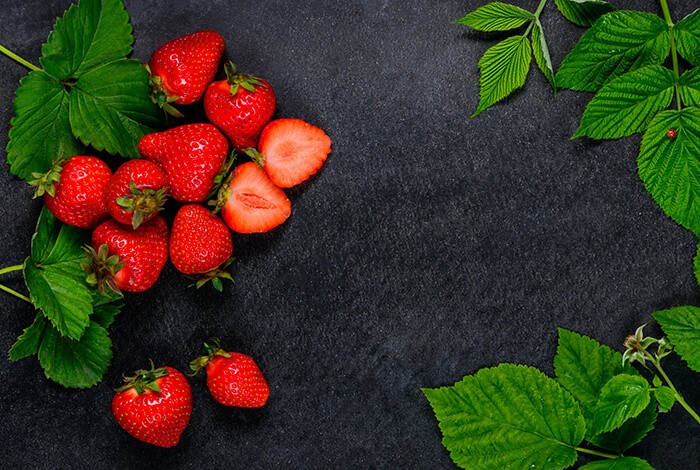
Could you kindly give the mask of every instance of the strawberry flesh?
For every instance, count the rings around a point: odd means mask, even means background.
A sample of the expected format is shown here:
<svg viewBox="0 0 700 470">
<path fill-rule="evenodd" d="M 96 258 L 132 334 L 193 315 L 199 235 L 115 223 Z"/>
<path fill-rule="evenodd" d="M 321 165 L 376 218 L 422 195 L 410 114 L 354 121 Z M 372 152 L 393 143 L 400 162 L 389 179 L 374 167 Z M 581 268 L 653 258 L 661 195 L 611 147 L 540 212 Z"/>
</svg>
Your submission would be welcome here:
<svg viewBox="0 0 700 470">
<path fill-rule="evenodd" d="M 186 377 L 176 369 L 166 366 L 150 372 L 158 372 L 167 371 L 166 375 L 151 381 L 157 386 L 130 387 L 127 382 L 123 390 L 117 392 L 112 401 L 112 412 L 119 426 L 138 440 L 157 446 L 167 448 L 176 446 L 190 419 L 192 411 L 192 392 Z M 138 371 L 146 374 L 148 371 Z M 136 390 L 140 388 L 141 394 Z"/>
<path fill-rule="evenodd" d="M 271 118 L 274 113 L 276 102 L 276 96 L 270 84 L 262 79 L 257 79 L 261 85 L 252 85 L 254 91 L 247 90 L 243 86 L 237 85 L 235 95 L 231 94 L 231 84 L 229 80 L 214 81 L 208 88 L 204 98 L 204 106 L 208 119 L 215 125 L 223 131 L 230 140 L 233 148 L 240 152 L 247 148 L 255 148 L 261 131 Z"/>
<path fill-rule="evenodd" d="M 152 220 L 143 224 L 136 230 L 129 226 L 123 225 L 113 220 L 109 220 L 98 226 L 93 232 L 91 244 L 96 251 L 103 244 L 108 245 L 109 255 L 117 255 L 124 266 L 114 276 L 113 281 L 120 290 L 131 292 L 141 292 L 150 288 L 157 280 L 168 258 L 168 228 L 164 219 L 156 215 Z"/>
<path fill-rule="evenodd" d="M 109 217 L 105 200 L 106 189 L 112 173 L 108 166 L 100 159 L 90 156 L 73 156 L 62 165 L 59 182 L 53 182 L 55 196 L 51 196 L 48 192 L 44 193 L 44 202 L 51 213 L 62 222 L 79 228 L 92 229 Z"/>
<path fill-rule="evenodd" d="M 206 366 L 208 388 L 213 397 L 220 403 L 224 405 L 245 408 L 258 408 L 264 406 L 269 398 L 270 390 L 266 380 L 258 366 L 252 358 L 244 354 L 235 352 L 229 352 L 227 357 L 220 355 L 214 356 Z"/>
<path fill-rule="evenodd" d="M 176 104 L 186 105 L 191 104 L 199 100 L 214 77 L 225 47 L 225 42 L 221 35 L 213 31 L 199 31 L 175 39 L 160 46 L 152 55 L 149 61 L 149 65 L 152 75 L 160 79 L 161 85 L 167 95 L 172 98 L 177 97 Z"/>
<path fill-rule="evenodd" d="M 203 206 L 193 204 L 183 206 L 178 212 L 173 222 L 169 243 L 170 259 L 177 270 L 186 275 L 207 273 L 217 268 L 231 257 L 233 250 L 233 245 L 231 235 L 227 227 L 221 219 Z"/>
<path fill-rule="evenodd" d="M 256 163 L 249 162 L 238 166 L 234 171 L 227 193 L 226 200 L 221 210 L 225 222 L 234 231 L 240 233 L 258 233 L 268 231 L 283 223 L 291 213 L 291 203 L 283 191 L 275 185 L 269 179 Z"/>
<path fill-rule="evenodd" d="M 157 163 L 167 175 L 169 196 L 180 202 L 200 202 L 205 199 L 215 184 L 215 179 L 224 166 L 228 152 L 228 143 L 225 136 L 213 125 L 204 123 L 182 125 L 168 130 L 145 135 L 138 143 L 138 150 L 143 157 Z"/>
<path fill-rule="evenodd" d="M 264 161 L 263 168 L 273 183 L 282 188 L 292 187 L 306 180 L 320 169 L 331 150 L 331 140 L 321 129 L 298 119 L 278 119 L 269 123 L 263 130 L 260 136 L 258 147 Z"/>
</svg>

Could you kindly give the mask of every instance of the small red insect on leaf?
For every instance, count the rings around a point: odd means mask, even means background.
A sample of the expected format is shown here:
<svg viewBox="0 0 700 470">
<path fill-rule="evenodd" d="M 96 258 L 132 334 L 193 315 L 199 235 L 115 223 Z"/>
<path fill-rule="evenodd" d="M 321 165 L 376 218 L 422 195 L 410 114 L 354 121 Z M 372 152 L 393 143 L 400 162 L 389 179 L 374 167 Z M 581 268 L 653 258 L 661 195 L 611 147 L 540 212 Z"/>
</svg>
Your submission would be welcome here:
<svg viewBox="0 0 700 470">
<path fill-rule="evenodd" d="M 675 139 L 677 136 L 677 131 L 674 129 L 669 129 L 666 134 L 666 136 L 670 139 Z"/>
</svg>

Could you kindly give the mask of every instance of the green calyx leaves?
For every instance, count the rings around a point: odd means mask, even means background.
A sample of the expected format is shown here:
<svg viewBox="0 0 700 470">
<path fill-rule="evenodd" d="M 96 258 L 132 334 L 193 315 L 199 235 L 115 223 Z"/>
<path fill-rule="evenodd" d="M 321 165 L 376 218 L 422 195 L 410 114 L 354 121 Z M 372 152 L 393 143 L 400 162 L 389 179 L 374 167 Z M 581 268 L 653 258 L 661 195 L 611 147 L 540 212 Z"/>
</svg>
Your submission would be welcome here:
<svg viewBox="0 0 700 470">
<path fill-rule="evenodd" d="M 148 73 L 138 61 L 125 59 L 131 52 L 134 39 L 128 15 L 121 0 L 80 0 L 78 4 L 70 7 L 62 18 L 58 19 L 54 30 L 43 47 L 40 62 L 44 70 L 30 72 L 21 82 L 16 95 L 7 150 L 11 173 L 29 181 L 33 173 L 46 173 L 62 151 L 66 157 L 84 153 L 86 145 L 115 154 L 136 158 L 138 154 L 136 144 L 140 137 L 152 131 L 150 127 L 160 124 L 162 116 L 158 106 L 152 103 L 149 96 Z"/>
<path fill-rule="evenodd" d="M 82 248 L 87 259 L 79 265 L 87 275 L 86 280 L 89 285 L 97 288 L 98 292 L 103 295 L 108 295 L 108 289 L 119 296 L 123 295 L 114 281 L 114 276 L 124 267 L 124 263 L 120 261 L 117 255 L 109 255 L 109 250 L 107 244 L 102 244 L 96 251 L 92 246 L 86 245 Z"/>
<path fill-rule="evenodd" d="M 210 282 L 217 291 L 222 292 L 223 290 L 223 284 L 222 280 L 234 281 L 231 275 L 228 271 L 229 266 L 236 260 L 232 256 L 219 267 L 203 274 L 188 276 L 191 280 L 196 282 L 188 287 L 194 286 L 198 289 Z"/>
<path fill-rule="evenodd" d="M 131 180 L 129 194 L 116 199 L 116 203 L 126 212 L 132 214 L 132 227 L 136 229 L 145 221 L 158 212 L 162 210 L 167 199 L 167 188 L 162 188 L 157 190 L 149 188 L 139 189 L 135 182 Z"/>
<path fill-rule="evenodd" d="M 194 376 L 201 370 L 205 368 L 216 356 L 220 356 L 228 358 L 232 356 L 230 354 L 221 348 L 219 339 L 214 337 L 203 343 L 206 354 L 197 358 L 190 362 L 190 368 L 193 372 L 189 376 Z"/>
<path fill-rule="evenodd" d="M 161 393 L 161 389 L 157 383 L 158 379 L 165 377 L 169 374 L 168 370 L 164 368 L 156 368 L 151 360 L 151 368 L 147 370 L 145 369 L 137 370 L 134 376 L 124 378 L 125 382 L 124 385 L 116 389 L 115 392 L 121 392 L 134 388 L 139 395 L 144 393 L 148 390 L 152 392 Z"/>
<path fill-rule="evenodd" d="M 240 87 L 251 93 L 255 92 L 255 87 L 261 87 L 266 88 L 267 86 L 262 82 L 260 78 L 251 75 L 239 73 L 236 72 L 236 66 L 233 62 L 229 62 L 224 65 L 225 71 L 230 88 L 230 92 L 231 96 L 235 96 L 237 94 L 239 87 Z"/>
</svg>

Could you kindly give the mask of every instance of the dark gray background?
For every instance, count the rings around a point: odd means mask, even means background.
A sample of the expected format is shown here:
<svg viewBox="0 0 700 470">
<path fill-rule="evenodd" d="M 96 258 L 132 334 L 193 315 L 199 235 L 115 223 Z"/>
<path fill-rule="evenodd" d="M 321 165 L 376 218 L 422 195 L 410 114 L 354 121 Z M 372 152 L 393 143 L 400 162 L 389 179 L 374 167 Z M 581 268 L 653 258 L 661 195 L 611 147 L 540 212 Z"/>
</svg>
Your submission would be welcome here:
<svg viewBox="0 0 700 470">
<path fill-rule="evenodd" d="M 278 94 L 277 117 L 300 117 L 321 127 L 333 138 L 333 152 L 319 175 L 291 192 L 293 216 L 280 228 L 264 236 L 235 236 L 234 282 L 223 294 L 186 288 L 188 282 L 168 266 L 158 284 L 146 294 L 126 296 L 127 306 L 111 329 L 115 358 L 102 384 L 85 391 L 68 391 L 45 379 L 35 357 L 15 364 L 0 359 L 0 429 L 5 468 L 451 468 L 437 424 L 419 388 L 448 385 L 481 368 L 506 361 L 535 365 L 551 375 L 557 326 L 573 329 L 619 349 L 623 339 L 658 309 L 697 302 L 698 289 L 691 269 L 697 239 L 667 218 L 645 191 L 635 171 L 639 137 L 612 142 L 569 141 L 590 95 L 563 91 L 554 98 L 540 71 L 532 70 L 524 90 L 473 120 L 468 120 L 478 101 L 478 59 L 500 36 L 478 35 L 451 23 L 484 2 L 363 0 L 233 1 L 126 1 L 136 34 L 135 57 L 145 61 L 160 43 L 190 32 L 212 27 L 227 40 L 226 58 L 235 60 L 240 69 L 267 78 Z M 213 335 L 257 359 L 272 388 L 269 404 L 260 411 L 239 411 L 217 405 L 207 393 L 202 375 L 191 381 L 195 399 L 192 420 L 177 448 L 165 451 L 135 441 L 118 427 L 110 413 L 111 396 L 122 375 L 146 365 L 149 358 L 182 369 L 200 352 L 201 341 Z M 3 1 L 0 43 L 35 63 L 54 21 L 68 7 L 68 0 Z M 3 151 L 0 267 L 20 263 L 26 255 L 40 205 L 24 183 L 9 175 Z M 647 458 L 658 469 L 685 469 L 700 461 L 700 432 L 697 424 L 678 407 L 660 418 L 648 442 L 629 453 Z M 551 2 L 542 18 L 556 66 L 584 31 L 563 20 Z M 3 294 L 1 301 L 0 351 L 6 351 L 34 316 L 26 304 Z M 0 57 L 0 148 L 5 147 L 15 88 L 26 69 Z M 667 367 L 690 403 L 700 408 L 697 379 L 674 356 Z M 670 1 L 676 21 L 696 8 L 694 0 Z M 660 12 L 655 2 L 615 1 L 618 6 Z M 22 291 L 22 281 L 15 272 L 0 281 Z M 537 1 L 514 2 L 534 10 Z"/>
</svg>

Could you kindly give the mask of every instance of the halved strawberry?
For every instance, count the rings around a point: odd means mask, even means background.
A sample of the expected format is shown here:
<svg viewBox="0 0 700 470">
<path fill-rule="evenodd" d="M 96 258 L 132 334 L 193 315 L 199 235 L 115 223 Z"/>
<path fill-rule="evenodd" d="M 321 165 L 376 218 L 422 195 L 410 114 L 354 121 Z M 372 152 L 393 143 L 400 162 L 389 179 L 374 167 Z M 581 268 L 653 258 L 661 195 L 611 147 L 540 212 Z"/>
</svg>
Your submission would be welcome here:
<svg viewBox="0 0 700 470">
<path fill-rule="evenodd" d="M 258 147 L 260 157 L 252 156 L 260 162 L 265 172 L 273 183 L 282 188 L 288 188 L 296 185 L 306 180 L 320 169 L 331 150 L 331 139 L 320 129 L 300 119 L 286 118 L 272 121 L 266 125 L 259 138 Z"/>
<path fill-rule="evenodd" d="M 291 213 L 291 204 L 284 192 L 272 182 L 255 162 L 247 162 L 235 168 L 227 187 L 225 184 L 219 197 L 222 215 L 227 225 L 234 231 L 240 233 L 256 233 L 268 231 L 284 222 Z"/>
</svg>

